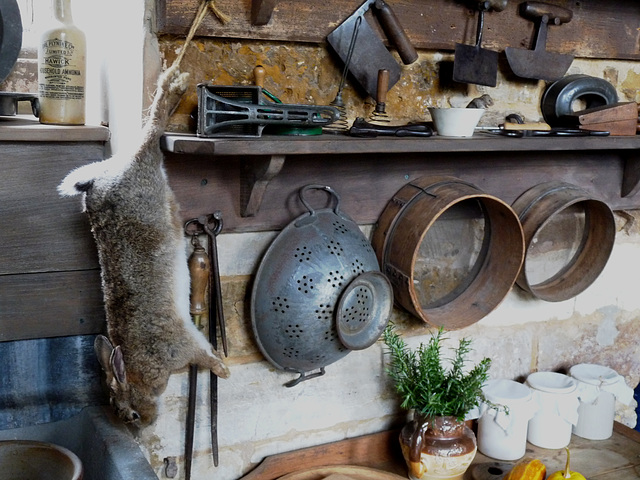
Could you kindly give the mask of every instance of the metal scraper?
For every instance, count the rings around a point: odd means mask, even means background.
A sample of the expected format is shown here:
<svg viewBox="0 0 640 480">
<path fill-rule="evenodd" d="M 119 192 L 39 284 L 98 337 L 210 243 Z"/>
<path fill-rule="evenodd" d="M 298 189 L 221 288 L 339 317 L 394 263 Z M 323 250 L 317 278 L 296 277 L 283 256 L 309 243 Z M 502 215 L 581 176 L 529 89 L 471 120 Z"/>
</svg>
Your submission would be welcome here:
<svg viewBox="0 0 640 480">
<path fill-rule="evenodd" d="M 498 61 L 499 53 L 488 49 L 481 48 L 484 23 L 484 13 L 489 10 L 502 11 L 506 6 L 506 0 L 479 1 L 477 5 L 478 15 L 478 20 L 475 45 L 456 44 L 454 57 L 453 80 L 457 82 L 476 84 L 495 87 L 497 82 Z"/>
<path fill-rule="evenodd" d="M 524 2 L 519 5 L 520 16 L 536 22 L 537 30 L 534 49 L 530 50 L 508 47 L 504 50 L 509 64 L 514 74 L 523 78 L 540 79 L 548 81 L 554 81 L 564 76 L 573 61 L 573 55 L 554 53 L 546 50 L 547 33 L 549 25 L 558 25 L 569 22 L 572 17 L 572 11 L 562 7 L 541 2 Z"/>
</svg>

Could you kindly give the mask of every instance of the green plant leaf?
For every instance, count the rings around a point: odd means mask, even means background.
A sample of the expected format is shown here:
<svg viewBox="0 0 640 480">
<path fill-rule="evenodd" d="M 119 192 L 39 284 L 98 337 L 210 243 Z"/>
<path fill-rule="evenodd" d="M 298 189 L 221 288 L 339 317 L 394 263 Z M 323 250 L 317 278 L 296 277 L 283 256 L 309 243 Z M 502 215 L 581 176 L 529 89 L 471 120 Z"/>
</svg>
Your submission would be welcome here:
<svg viewBox="0 0 640 480">
<path fill-rule="evenodd" d="M 470 410 L 484 400 L 482 388 L 488 378 L 488 372 L 492 361 L 486 357 L 465 374 L 466 361 L 471 349 L 471 340 L 464 338 L 460 340 L 451 360 L 449 368 L 443 366 L 442 343 L 446 340 L 442 327 L 432 336 L 426 344 L 422 343 L 414 350 L 408 347 L 405 342 L 396 331 L 394 323 L 389 323 L 383 334 L 383 340 L 387 347 L 386 352 L 390 358 L 386 368 L 387 373 L 393 381 L 397 392 L 401 399 L 401 407 L 408 410 L 413 409 L 426 416 L 454 416 L 462 420 Z"/>
</svg>

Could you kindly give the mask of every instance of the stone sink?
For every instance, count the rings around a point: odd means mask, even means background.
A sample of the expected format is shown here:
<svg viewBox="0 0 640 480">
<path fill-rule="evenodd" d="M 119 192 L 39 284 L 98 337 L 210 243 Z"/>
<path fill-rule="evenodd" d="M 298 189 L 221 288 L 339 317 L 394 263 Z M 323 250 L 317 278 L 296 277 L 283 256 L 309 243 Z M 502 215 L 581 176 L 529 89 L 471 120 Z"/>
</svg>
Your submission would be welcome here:
<svg viewBox="0 0 640 480">
<path fill-rule="evenodd" d="M 4 430 L 0 430 L 0 440 L 33 440 L 52 443 L 69 449 L 79 457 L 84 467 L 84 480 L 132 480 L 158 480 L 156 475 L 126 426 L 116 418 L 108 407 L 93 406 L 86 407 L 77 415 L 68 419 L 34 426 Z"/>
</svg>

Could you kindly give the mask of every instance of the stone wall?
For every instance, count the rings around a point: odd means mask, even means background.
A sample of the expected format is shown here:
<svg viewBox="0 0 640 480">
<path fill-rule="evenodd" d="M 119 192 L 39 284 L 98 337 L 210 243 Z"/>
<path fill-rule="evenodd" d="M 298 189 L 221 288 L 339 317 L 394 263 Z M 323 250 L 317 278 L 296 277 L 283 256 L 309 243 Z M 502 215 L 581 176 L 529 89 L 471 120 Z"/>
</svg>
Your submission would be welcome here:
<svg viewBox="0 0 640 480">
<path fill-rule="evenodd" d="M 173 118 L 173 130 L 188 130 L 190 113 L 197 104 L 195 84 L 202 82 L 210 82 L 215 85 L 254 85 L 253 68 L 261 64 L 266 70 L 265 88 L 285 103 L 327 105 L 334 100 L 338 90 L 342 73 L 342 63 L 325 47 L 305 44 L 275 43 L 221 39 L 196 38 L 188 49 L 182 64 L 183 69 L 190 72 L 192 85 Z M 492 97 L 495 103 L 481 119 L 481 125 L 495 126 L 504 121 L 505 114 L 516 113 L 533 122 L 542 120 L 540 100 L 545 87 L 544 81 L 518 79 L 511 72 L 505 58 L 501 57 L 496 88 L 456 83 L 451 80 L 453 52 L 421 52 L 418 60 L 410 66 L 403 65 L 394 52 L 403 71 L 400 80 L 387 94 L 386 111 L 392 121 L 400 123 L 431 120 L 426 107 L 465 107 L 471 99 L 486 93 Z M 637 63 L 614 60 L 597 60 L 575 59 L 567 74 L 586 74 L 605 79 L 616 87 L 620 101 L 640 101 L 640 68 Z M 358 116 L 368 117 L 376 104 L 369 98 L 347 78 L 342 97 L 350 120 Z M 165 66 L 172 63 L 183 44 L 183 39 L 162 38 L 159 47 Z"/>
<path fill-rule="evenodd" d="M 261 355 L 251 332 L 249 301 L 252 280 L 262 254 L 278 232 L 220 234 L 219 241 L 223 295 L 229 341 L 231 378 L 219 381 L 219 420 L 220 465 L 215 469 L 210 454 L 208 394 L 208 372 L 200 373 L 193 478 L 237 479 L 255 467 L 265 456 L 382 430 L 401 423 L 405 417 L 384 373 L 384 350 L 379 342 L 367 350 L 351 352 L 343 359 L 327 367 L 326 375 L 289 389 L 282 385 L 296 376 L 276 370 Z M 573 364 L 587 362 L 604 364 L 621 373 L 632 388 L 640 381 L 640 323 L 640 299 L 635 278 L 640 262 L 639 212 L 616 212 L 618 226 L 615 246 L 609 263 L 596 282 L 577 298 L 557 303 L 546 303 L 514 287 L 501 305 L 488 316 L 468 328 L 446 334 L 452 345 L 462 336 L 473 339 L 473 361 L 489 356 L 493 361 L 491 376 L 522 380 L 532 371 L 550 370 L 565 371 Z M 329 104 L 336 96 L 342 68 L 323 46 L 252 42 L 198 38 L 189 48 L 182 67 L 191 73 L 192 86 L 172 120 L 171 130 L 189 131 L 189 116 L 197 102 L 194 85 L 207 81 L 222 85 L 251 85 L 253 68 L 262 64 L 267 71 L 266 88 L 286 103 Z M 427 106 L 465 106 L 471 99 L 488 92 L 495 102 L 482 119 L 481 125 L 498 125 L 508 113 L 519 113 L 528 121 L 540 121 L 539 101 L 545 86 L 543 82 L 515 80 L 508 72 L 508 66 L 501 64 L 497 88 L 457 85 L 443 79 L 441 72 L 453 59 L 452 52 L 422 52 L 417 63 L 404 67 L 401 81 L 388 93 L 387 112 L 395 122 L 428 120 Z M 183 472 L 184 432 L 188 386 L 186 373 L 174 375 L 162 399 L 159 421 L 138 433 L 139 442 L 159 477 L 164 479 L 164 458 L 176 457 Z M 577 59 L 568 73 L 583 73 L 607 79 L 616 87 L 621 101 L 640 101 L 640 65 L 631 62 Z M 392 319 L 412 346 L 426 340 L 433 329 L 397 308 Z M 348 80 L 343 95 L 349 118 L 369 115 L 374 103 L 359 93 Z M 159 44 L 159 59 L 169 66 L 183 41 L 162 37 Z M 618 419 L 631 426 L 635 424 L 634 406 L 618 406 Z M 372 226 L 361 226 L 368 235 Z"/>
<path fill-rule="evenodd" d="M 350 352 L 346 357 L 327 367 L 325 376 L 304 382 L 290 389 L 282 385 L 297 376 L 277 370 L 263 359 L 253 339 L 248 311 L 251 281 L 261 255 L 276 233 L 220 234 L 219 241 L 225 312 L 230 344 L 230 379 L 219 381 L 219 421 L 220 465 L 215 469 L 210 454 L 208 399 L 208 373 L 200 373 L 193 478 L 236 479 L 255 467 L 265 456 L 383 430 L 402 422 L 405 416 L 384 372 L 384 349 L 380 342 L 366 350 Z M 492 358 L 491 377 L 523 380 L 531 371 L 566 371 L 572 365 L 585 362 L 607 365 L 625 376 L 628 385 L 635 386 L 640 380 L 640 322 L 640 302 L 634 277 L 640 257 L 640 235 L 637 224 L 640 214 L 634 212 L 631 217 L 618 215 L 619 226 L 615 245 L 607 267 L 592 286 L 576 298 L 558 303 L 543 302 L 514 287 L 505 300 L 494 312 L 470 327 L 446 334 L 453 345 L 461 336 L 473 339 L 472 361 L 476 361 L 486 356 Z M 156 424 L 141 431 L 139 439 L 159 477 L 163 478 L 163 458 L 170 456 L 182 456 L 184 449 L 183 421 L 186 415 L 187 374 L 173 375 L 162 401 L 161 416 Z M 393 319 L 411 346 L 425 341 L 432 330 L 415 318 L 396 308 Z M 618 419 L 628 425 L 635 425 L 634 406 L 618 405 Z"/>
<path fill-rule="evenodd" d="M 327 367 L 326 375 L 289 389 L 282 385 L 296 376 L 276 370 L 261 356 L 252 334 L 249 311 L 250 288 L 259 260 L 278 232 L 223 234 L 219 237 L 224 304 L 230 347 L 231 379 L 219 381 L 219 419 L 220 467 L 214 468 L 210 454 L 207 374 L 200 374 L 194 478 L 236 479 L 255 467 L 265 456 L 382 430 L 402 422 L 405 418 L 384 372 L 384 350 L 380 342 L 368 349 L 350 353 L 343 359 Z M 452 344 L 462 336 L 473 339 L 473 361 L 489 355 L 493 361 L 491 376 L 523 380 L 530 372 L 543 370 L 566 371 L 574 364 L 586 362 L 604 364 L 618 371 L 633 388 L 640 380 L 638 340 L 640 336 L 640 299 L 634 279 L 640 257 L 640 232 L 637 212 L 616 212 L 618 228 L 615 246 L 607 267 L 592 286 L 576 298 L 558 303 L 543 302 L 515 286 L 500 306 L 488 316 L 467 329 L 447 333 Z M 191 73 L 192 87 L 172 119 L 174 131 L 189 130 L 189 116 L 197 102 L 195 84 L 206 81 L 221 85 L 252 85 L 254 67 L 261 64 L 267 70 L 266 88 L 286 103 L 329 104 L 336 95 L 342 69 L 323 46 L 249 42 L 199 38 L 189 48 L 182 67 Z M 402 79 L 389 93 L 386 112 L 397 122 L 428 120 L 427 106 L 465 106 L 471 99 L 488 92 L 495 102 L 480 122 L 484 125 L 498 125 L 508 113 L 519 113 L 528 121 L 541 121 L 539 105 L 545 82 L 515 80 L 508 72 L 508 66 L 501 64 L 497 88 L 457 85 L 442 79 L 441 70 L 454 59 L 450 52 L 421 52 L 418 62 L 403 69 Z M 183 455 L 187 386 L 186 375 L 174 375 L 163 399 L 162 415 L 156 424 L 140 432 L 140 442 L 161 479 L 164 457 Z M 568 73 L 582 73 L 608 79 L 616 88 L 622 101 L 639 101 L 640 65 L 631 62 L 576 59 Z M 397 308 L 392 319 L 412 346 L 426 339 L 433 329 Z M 374 103 L 347 83 L 343 95 L 349 119 L 370 114 Z M 160 41 L 160 55 L 166 66 L 172 62 L 183 42 L 164 37 Z M 634 406 L 618 406 L 618 419 L 631 426 L 635 425 Z M 363 231 L 369 235 L 372 227 L 363 225 Z"/>
</svg>

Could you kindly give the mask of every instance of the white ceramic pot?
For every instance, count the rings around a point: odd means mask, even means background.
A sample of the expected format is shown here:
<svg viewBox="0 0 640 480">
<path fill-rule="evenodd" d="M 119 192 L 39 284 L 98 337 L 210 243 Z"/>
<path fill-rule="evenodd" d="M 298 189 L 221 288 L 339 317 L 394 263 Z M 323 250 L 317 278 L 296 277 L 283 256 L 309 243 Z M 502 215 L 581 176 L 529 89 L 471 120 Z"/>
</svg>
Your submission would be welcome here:
<svg viewBox="0 0 640 480">
<path fill-rule="evenodd" d="M 486 399 L 495 406 L 483 403 L 480 408 L 481 415 L 478 421 L 478 450 L 485 455 L 498 460 L 511 461 L 519 459 L 524 456 L 526 449 L 528 425 L 529 421 L 537 410 L 537 406 L 533 401 L 531 389 L 526 385 L 509 379 L 498 379 L 487 382 L 483 390 Z"/>
<path fill-rule="evenodd" d="M 627 386 L 624 378 L 615 371 L 605 366 L 590 364 L 579 364 L 571 368 L 569 373 L 577 382 L 578 397 L 580 402 L 578 410 L 578 422 L 573 428 L 573 433 L 583 438 L 594 440 L 603 440 L 612 437 L 615 412 L 615 405 L 616 399 L 628 405 L 633 397 L 633 390 Z"/>
<path fill-rule="evenodd" d="M 570 443 L 573 425 L 577 424 L 579 402 L 577 395 L 577 382 L 569 376 L 553 372 L 538 372 L 530 374 L 527 378 L 526 384 L 532 389 L 533 400 L 539 408 L 528 424 L 527 440 L 531 443 L 542 448 L 553 449 L 564 448 Z"/>
</svg>

